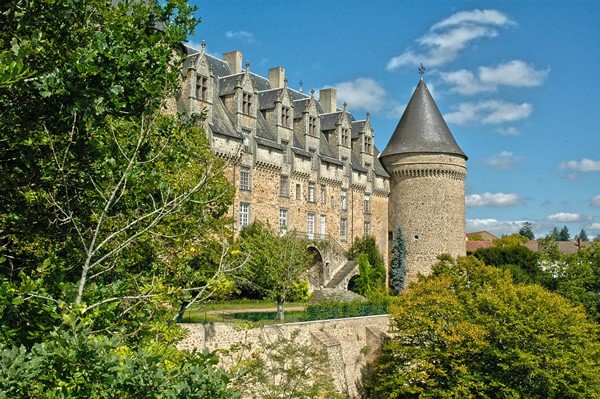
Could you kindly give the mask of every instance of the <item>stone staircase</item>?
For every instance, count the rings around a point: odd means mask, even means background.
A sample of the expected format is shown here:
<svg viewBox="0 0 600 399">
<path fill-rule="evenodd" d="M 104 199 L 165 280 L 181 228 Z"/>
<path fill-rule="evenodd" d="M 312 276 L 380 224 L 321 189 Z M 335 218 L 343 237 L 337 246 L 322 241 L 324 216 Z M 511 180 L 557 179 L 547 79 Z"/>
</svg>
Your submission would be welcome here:
<svg viewBox="0 0 600 399">
<path fill-rule="evenodd" d="M 324 288 L 337 288 L 346 289 L 347 287 L 345 286 L 355 270 L 358 266 L 357 262 L 351 261 L 347 261 L 345 265 L 339 270 L 336 273 L 331 279 L 325 286 Z M 344 281 L 345 282 L 344 287 L 340 287 Z"/>
</svg>

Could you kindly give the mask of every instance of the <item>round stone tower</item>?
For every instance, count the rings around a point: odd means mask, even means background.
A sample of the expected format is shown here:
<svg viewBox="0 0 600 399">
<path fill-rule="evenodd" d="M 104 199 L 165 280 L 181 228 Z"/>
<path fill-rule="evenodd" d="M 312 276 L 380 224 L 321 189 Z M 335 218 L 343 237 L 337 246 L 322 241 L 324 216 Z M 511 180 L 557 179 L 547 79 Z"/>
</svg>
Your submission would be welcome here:
<svg viewBox="0 0 600 399">
<path fill-rule="evenodd" d="M 422 78 L 421 78 L 388 144 L 379 157 L 391 177 L 389 203 L 389 230 L 393 232 L 390 247 L 392 249 L 398 225 L 402 227 L 407 251 L 406 265 L 407 269 L 407 282 L 416 281 L 418 273 L 429 274 L 439 255 L 445 252 L 453 256 L 464 255 L 466 251 L 465 236 L 465 195 L 466 163 L 467 157 L 457 144 Z"/>
</svg>

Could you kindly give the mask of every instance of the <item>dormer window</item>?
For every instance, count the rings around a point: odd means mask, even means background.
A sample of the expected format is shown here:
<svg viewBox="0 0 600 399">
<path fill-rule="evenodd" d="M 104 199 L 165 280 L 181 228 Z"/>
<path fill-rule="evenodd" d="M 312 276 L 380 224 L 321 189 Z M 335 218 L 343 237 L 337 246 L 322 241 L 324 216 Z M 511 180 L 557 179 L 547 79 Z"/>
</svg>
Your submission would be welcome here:
<svg viewBox="0 0 600 399">
<path fill-rule="evenodd" d="M 341 130 L 341 145 L 345 146 L 349 146 L 349 129 L 343 128 Z"/>
<path fill-rule="evenodd" d="M 317 136 L 317 118 L 312 116 L 309 116 L 309 122 L 308 131 L 309 135 L 313 136 Z"/>
<path fill-rule="evenodd" d="M 291 111 L 290 107 L 282 106 L 282 112 L 281 110 L 282 116 L 282 126 L 284 127 L 288 127 L 290 126 L 291 116 Z"/>
<path fill-rule="evenodd" d="M 208 78 L 204 76 L 198 75 L 196 78 L 196 99 L 204 101 L 207 101 L 208 97 Z"/>
<path fill-rule="evenodd" d="M 252 111 L 253 101 L 253 95 L 248 93 L 243 93 L 242 112 L 246 115 L 251 115 Z"/>
<path fill-rule="evenodd" d="M 373 149 L 372 142 L 372 137 L 366 136 L 364 136 L 364 146 L 363 151 L 370 154 L 372 153 L 372 147 Z"/>
</svg>

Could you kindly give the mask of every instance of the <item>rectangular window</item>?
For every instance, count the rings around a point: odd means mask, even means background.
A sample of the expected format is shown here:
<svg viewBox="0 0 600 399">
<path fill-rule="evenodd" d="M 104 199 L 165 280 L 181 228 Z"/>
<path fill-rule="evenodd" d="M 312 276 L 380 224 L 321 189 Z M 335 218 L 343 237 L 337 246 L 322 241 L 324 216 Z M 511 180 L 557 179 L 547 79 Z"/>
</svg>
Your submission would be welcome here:
<svg viewBox="0 0 600 399">
<path fill-rule="evenodd" d="M 208 95 L 208 78 L 203 76 L 198 75 L 196 78 L 196 97 L 198 100 L 207 101 Z"/>
<path fill-rule="evenodd" d="M 296 184 L 295 194 L 296 200 L 301 200 L 301 186 L 300 184 Z"/>
<path fill-rule="evenodd" d="M 334 195 L 331 195 L 330 200 L 330 204 L 333 209 L 335 206 L 335 199 Z"/>
<path fill-rule="evenodd" d="M 341 130 L 341 145 L 345 146 L 349 146 L 349 129 L 343 128 Z"/>
<path fill-rule="evenodd" d="M 320 215 L 319 227 L 320 239 L 325 239 L 326 233 L 326 215 Z"/>
<path fill-rule="evenodd" d="M 239 214 L 239 224 L 240 230 L 249 224 L 250 210 L 250 204 L 246 203 L 240 203 Z"/>
<path fill-rule="evenodd" d="M 365 221 L 364 224 L 364 236 L 370 236 L 371 234 L 371 223 L 369 221 Z"/>
<path fill-rule="evenodd" d="M 347 219 L 345 218 L 341 218 L 340 221 L 340 240 L 342 241 L 346 241 L 347 239 Z"/>
<path fill-rule="evenodd" d="M 314 239 L 314 232 L 315 214 L 312 213 L 308 213 L 307 222 L 307 238 L 310 240 Z"/>
<path fill-rule="evenodd" d="M 291 115 L 291 109 L 288 107 L 282 106 L 282 126 L 285 127 L 290 127 Z"/>
<path fill-rule="evenodd" d="M 280 179 L 280 186 L 279 193 L 280 197 L 285 197 L 285 198 L 289 197 L 289 177 L 281 174 Z"/>
<path fill-rule="evenodd" d="M 309 135 L 313 136 L 317 136 L 317 118 L 315 117 L 310 116 L 309 119 Z"/>
<path fill-rule="evenodd" d="M 240 190 L 249 191 L 250 189 L 250 169 L 247 167 L 241 167 L 240 170 Z"/>
<path fill-rule="evenodd" d="M 243 93 L 243 97 L 242 110 L 243 114 L 247 115 L 251 115 L 252 113 L 252 105 L 253 98 L 252 94 L 247 93 Z"/>
<path fill-rule="evenodd" d="M 365 193 L 364 198 L 364 212 L 367 213 L 371 213 L 371 195 L 367 193 Z"/>
<path fill-rule="evenodd" d="M 326 205 L 327 201 L 326 185 L 325 184 L 321 184 L 320 187 L 320 198 L 321 204 L 322 204 Z"/>
<path fill-rule="evenodd" d="M 280 208 L 279 213 L 279 230 L 283 232 L 287 230 L 288 222 L 288 210 L 284 208 Z"/>
<path fill-rule="evenodd" d="M 282 148 L 283 146 L 283 162 L 286 163 L 288 162 L 289 157 L 288 153 L 289 149 L 288 148 L 289 142 L 287 141 L 282 140 L 281 143 Z"/>
<path fill-rule="evenodd" d="M 311 202 L 316 202 L 315 185 L 315 183 L 309 183 L 308 186 L 308 201 Z"/>
<path fill-rule="evenodd" d="M 365 169 L 367 169 L 367 181 L 372 181 L 372 171 L 371 164 L 367 163 L 365 163 Z"/>
<path fill-rule="evenodd" d="M 348 190 L 342 189 L 340 193 L 340 206 L 341 210 L 347 210 L 347 191 Z"/>
</svg>

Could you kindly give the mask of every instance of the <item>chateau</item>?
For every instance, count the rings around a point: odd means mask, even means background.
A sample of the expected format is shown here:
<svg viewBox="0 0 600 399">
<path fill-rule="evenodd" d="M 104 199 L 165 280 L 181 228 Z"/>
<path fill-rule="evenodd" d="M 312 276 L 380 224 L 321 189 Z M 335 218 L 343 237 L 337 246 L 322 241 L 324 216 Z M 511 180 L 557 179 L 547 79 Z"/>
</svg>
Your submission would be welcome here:
<svg viewBox="0 0 600 399">
<path fill-rule="evenodd" d="M 350 247 L 354 238 L 372 235 L 388 263 L 395 232 L 401 225 L 407 247 L 407 268 L 409 281 L 416 278 L 417 273 L 427 273 L 440 253 L 465 255 L 464 181 L 466 177 L 466 156 L 455 142 L 422 78 L 387 146 L 381 154 L 374 145 L 374 134 L 368 113 L 361 120 L 348 112 L 346 103 L 338 109 L 336 89 L 327 89 L 305 93 L 288 87 L 284 68 L 270 68 L 267 78 L 251 72 L 249 63 L 243 64 L 241 51 L 225 53 L 222 60 L 207 54 L 203 43 L 201 50 L 187 49 L 183 69 L 183 87 L 177 103 L 179 111 L 205 116 L 203 123 L 213 150 L 219 156 L 229 161 L 226 176 L 237 188 L 231 213 L 237 231 L 255 220 L 266 222 L 283 232 L 293 229 L 312 240 L 326 242 L 329 251 L 320 251 L 315 260 L 316 271 L 311 280 L 311 287 L 344 288 L 357 266 L 338 255 Z"/>
</svg>

